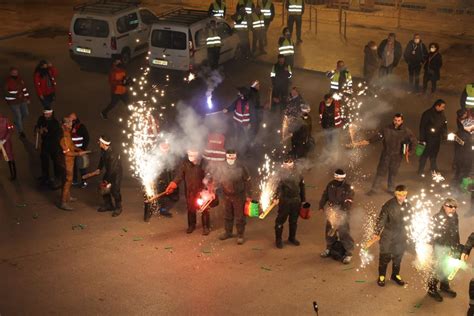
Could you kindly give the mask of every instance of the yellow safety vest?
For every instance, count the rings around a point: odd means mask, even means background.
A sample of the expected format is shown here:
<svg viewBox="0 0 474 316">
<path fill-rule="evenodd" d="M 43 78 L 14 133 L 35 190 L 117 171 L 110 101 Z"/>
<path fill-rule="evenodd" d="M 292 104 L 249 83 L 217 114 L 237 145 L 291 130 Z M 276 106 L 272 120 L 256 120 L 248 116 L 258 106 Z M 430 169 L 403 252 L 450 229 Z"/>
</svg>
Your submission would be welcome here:
<svg viewBox="0 0 474 316">
<path fill-rule="evenodd" d="M 239 0 L 239 5 L 245 5 L 245 10 L 247 14 L 251 14 L 252 12 L 252 8 L 253 2 L 250 0 Z"/>
<path fill-rule="evenodd" d="M 291 40 L 285 38 L 283 42 L 281 44 L 279 48 L 279 53 L 285 56 L 289 56 L 294 55 L 294 46 Z"/>
<path fill-rule="evenodd" d="M 331 89 L 335 90 L 339 90 L 339 86 L 340 72 L 335 72 L 331 79 L 330 86 Z M 346 81 L 343 87 L 342 88 L 352 89 L 352 77 L 350 73 L 348 72 L 346 72 Z"/>
<path fill-rule="evenodd" d="M 262 13 L 259 17 L 256 13 L 253 13 L 252 16 L 252 29 L 257 30 L 261 29 L 265 27 L 264 21 L 264 17 Z"/>
<path fill-rule="evenodd" d="M 208 36 L 206 40 L 206 46 L 210 48 L 211 47 L 220 47 L 222 44 L 220 36 L 218 35 L 216 30 L 214 29 L 209 29 L 208 32 Z"/>
<path fill-rule="evenodd" d="M 303 9 L 303 0 L 289 0 L 288 14 L 291 15 L 302 15 Z"/>
<path fill-rule="evenodd" d="M 219 4 L 215 1 L 214 0 L 213 6 L 213 10 L 212 12 L 214 17 L 219 17 L 223 18 L 224 16 L 224 11 L 226 6 L 224 1 L 221 2 L 221 5 L 223 6 L 219 6 Z"/>
<path fill-rule="evenodd" d="M 272 1 L 270 0 L 268 0 L 266 4 L 264 6 L 262 0 L 259 0 L 259 5 L 261 9 L 262 14 L 263 14 L 265 19 L 270 19 L 272 15 L 271 13 L 271 9 Z"/>
<path fill-rule="evenodd" d="M 474 85 L 472 84 L 467 84 L 466 87 L 466 91 L 467 95 L 465 103 L 465 107 L 468 108 L 474 108 Z"/>
<path fill-rule="evenodd" d="M 240 23 L 239 23 L 235 21 L 234 24 L 234 28 L 239 31 L 247 31 L 248 29 L 248 25 L 247 18 L 240 15 L 238 15 L 236 19 L 237 20 L 241 19 Z"/>
</svg>

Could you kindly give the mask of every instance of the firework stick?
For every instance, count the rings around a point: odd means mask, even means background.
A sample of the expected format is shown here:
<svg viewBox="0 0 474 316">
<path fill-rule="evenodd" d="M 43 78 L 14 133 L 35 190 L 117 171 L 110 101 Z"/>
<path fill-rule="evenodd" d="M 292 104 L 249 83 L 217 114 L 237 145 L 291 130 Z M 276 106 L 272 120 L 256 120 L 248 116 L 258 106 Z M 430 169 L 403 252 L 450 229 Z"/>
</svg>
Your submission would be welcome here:
<svg viewBox="0 0 474 316">
<path fill-rule="evenodd" d="M 149 203 L 150 203 L 156 200 L 157 200 L 166 194 L 166 191 L 162 191 L 164 192 L 159 193 L 156 195 L 152 197 L 151 197 L 144 202 Z"/>
<path fill-rule="evenodd" d="M 207 201 L 205 201 L 207 202 L 203 204 L 198 211 L 198 213 L 201 213 L 205 211 L 208 206 L 209 208 L 209 206 L 212 202 L 215 199 L 211 199 Z"/>
<path fill-rule="evenodd" d="M 0 149 L 2 152 L 3 157 L 6 162 L 10 161 L 7 154 L 3 144 L 1 144 L 0 147 Z"/>
<path fill-rule="evenodd" d="M 98 175 L 100 174 L 100 170 L 96 170 L 96 171 L 89 173 L 88 173 L 83 176 L 82 177 L 83 180 L 85 180 Z"/>
<path fill-rule="evenodd" d="M 453 271 L 452 271 L 448 277 L 448 280 L 451 281 L 452 281 L 459 270 L 460 270 L 461 266 L 456 267 Z"/>
<path fill-rule="evenodd" d="M 363 244 L 361 248 L 365 250 L 366 250 L 371 247 L 374 243 L 380 240 L 380 236 L 379 235 L 375 235 L 374 237 Z"/>
<path fill-rule="evenodd" d="M 259 219 L 264 219 L 272 210 L 277 204 L 278 206 L 279 200 L 274 200 L 270 206 L 265 210 L 264 211 L 263 213 L 259 215 Z"/>
<path fill-rule="evenodd" d="M 349 124 L 348 129 L 351 142 L 350 146 L 354 147 L 355 142 L 354 141 L 356 131 L 356 127 L 353 123 Z"/>
<path fill-rule="evenodd" d="M 224 113 L 224 111 L 223 110 L 219 111 L 210 113 L 207 113 L 204 115 L 209 116 L 219 114 Z"/>
</svg>

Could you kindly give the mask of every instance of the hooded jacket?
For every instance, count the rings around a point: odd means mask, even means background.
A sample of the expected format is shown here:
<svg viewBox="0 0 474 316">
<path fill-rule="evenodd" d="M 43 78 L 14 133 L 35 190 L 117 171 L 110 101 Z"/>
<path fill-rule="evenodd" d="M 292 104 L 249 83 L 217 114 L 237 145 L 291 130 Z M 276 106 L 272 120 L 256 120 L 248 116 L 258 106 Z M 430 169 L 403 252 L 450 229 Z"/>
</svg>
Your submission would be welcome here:
<svg viewBox="0 0 474 316">
<path fill-rule="evenodd" d="M 435 105 L 424 112 L 421 117 L 419 131 L 419 140 L 424 142 L 429 141 L 437 140 L 446 139 L 447 135 L 447 120 L 444 111 L 439 112 L 435 110 Z"/>
</svg>

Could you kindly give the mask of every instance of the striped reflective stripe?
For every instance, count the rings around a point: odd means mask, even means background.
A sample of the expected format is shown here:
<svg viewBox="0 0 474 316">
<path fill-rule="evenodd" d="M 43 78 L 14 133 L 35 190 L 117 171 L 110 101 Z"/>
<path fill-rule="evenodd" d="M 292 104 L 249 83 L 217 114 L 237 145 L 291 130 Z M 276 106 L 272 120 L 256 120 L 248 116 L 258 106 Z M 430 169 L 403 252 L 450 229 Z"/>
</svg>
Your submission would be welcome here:
<svg viewBox="0 0 474 316">
<path fill-rule="evenodd" d="M 279 49 L 279 53 L 285 55 L 285 56 L 289 55 L 293 55 L 294 53 L 294 46 L 292 45 L 286 45 L 284 46 L 280 46 Z"/>
<path fill-rule="evenodd" d="M 236 23 L 236 21 L 234 27 L 237 29 L 247 29 L 248 27 L 247 21 L 245 20 L 244 20 L 240 23 Z"/>
<path fill-rule="evenodd" d="M 291 13 L 296 13 L 301 14 L 302 12 L 303 6 L 301 5 L 295 4 L 297 5 L 289 5 L 288 12 Z"/>
<path fill-rule="evenodd" d="M 12 94 L 16 94 L 19 92 L 15 90 L 11 90 L 9 91 L 8 92 L 8 93 Z"/>
<path fill-rule="evenodd" d="M 213 37 L 208 37 L 206 41 L 206 45 L 210 46 L 211 45 L 221 45 L 221 38 L 218 36 L 211 36 Z"/>
<path fill-rule="evenodd" d="M 339 88 L 339 82 L 337 81 L 331 81 L 330 86 L 331 89 L 335 89 L 338 90 Z"/>
<path fill-rule="evenodd" d="M 224 17 L 224 10 L 220 10 L 216 11 L 213 11 L 213 16 L 216 17 Z"/>
<path fill-rule="evenodd" d="M 259 20 L 257 21 L 253 21 L 252 24 L 253 28 L 261 28 L 265 27 L 264 22 L 263 20 Z"/>
<path fill-rule="evenodd" d="M 272 77 L 276 77 L 276 74 L 273 70 L 270 75 Z"/>
<path fill-rule="evenodd" d="M 465 104 L 467 105 L 465 106 L 474 106 L 474 97 L 468 96 L 467 96 Z"/>
<path fill-rule="evenodd" d="M 7 97 L 6 95 L 5 100 L 9 101 L 16 100 L 16 97 Z"/>
<path fill-rule="evenodd" d="M 246 6 L 245 9 L 245 10 L 247 14 L 251 14 L 252 12 L 252 7 L 250 6 L 251 7 Z"/>
<path fill-rule="evenodd" d="M 204 154 L 203 153 L 203 158 L 207 160 L 216 161 L 225 161 L 225 154 L 224 152 L 224 157 L 214 157 L 208 156 Z"/>
<path fill-rule="evenodd" d="M 233 119 L 238 122 L 241 123 L 248 123 L 250 122 L 250 118 L 240 119 L 234 116 Z"/>
<path fill-rule="evenodd" d="M 24 96 L 27 97 L 29 96 L 29 93 L 24 93 Z"/>
<path fill-rule="evenodd" d="M 266 17 L 271 17 L 271 10 L 269 9 L 261 9 L 262 14 Z"/>
</svg>

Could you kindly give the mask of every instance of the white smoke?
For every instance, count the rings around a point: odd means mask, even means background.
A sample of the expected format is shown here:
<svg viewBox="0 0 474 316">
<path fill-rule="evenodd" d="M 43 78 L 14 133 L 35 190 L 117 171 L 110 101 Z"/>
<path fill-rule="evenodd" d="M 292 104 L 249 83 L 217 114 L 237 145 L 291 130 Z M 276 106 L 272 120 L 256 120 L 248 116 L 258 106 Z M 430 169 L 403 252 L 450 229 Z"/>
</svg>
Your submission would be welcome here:
<svg viewBox="0 0 474 316">
<path fill-rule="evenodd" d="M 223 82 L 224 78 L 224 75 L 218 70 L 213 70 L 208 67 L 203 67 L 198 74 L 198 78 L 199 77 L 205 81 L 207 87 L 206 94 L 206 98 L 208 109 L 213 109 L 214 105 L 212 99 L 212 94 L 216 87 Z"/>
</svg>

